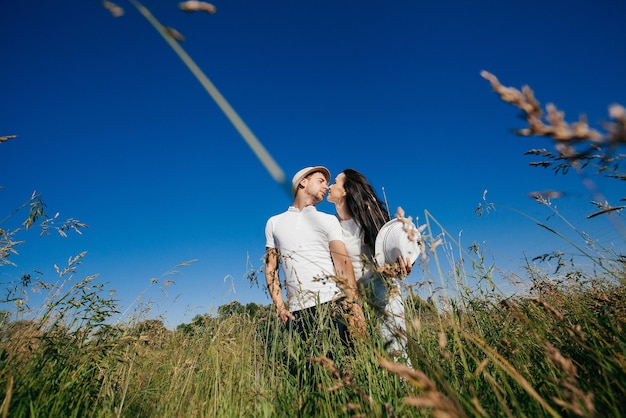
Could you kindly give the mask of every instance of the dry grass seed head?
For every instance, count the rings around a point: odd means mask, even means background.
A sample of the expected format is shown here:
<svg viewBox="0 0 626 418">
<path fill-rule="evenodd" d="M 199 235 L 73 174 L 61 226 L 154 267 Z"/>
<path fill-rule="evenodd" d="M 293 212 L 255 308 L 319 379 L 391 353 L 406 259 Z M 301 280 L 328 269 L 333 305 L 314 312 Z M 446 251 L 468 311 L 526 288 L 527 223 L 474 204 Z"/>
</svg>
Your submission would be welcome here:
<svg viewBox="0 0 626 418">
<path fill-rule="evenodd" d="M 415 370 L 405 365 L 391 361 L 379 355 L 378 358 L 379 363 L 383 368 L 396 374 L 410 383 L 414 386 L 425 391 L 437 391 L 436 385 L 434 383 L 427 375 L 420 371 Z"/>
<path fill-rule="evenodd" d="M 439 392 L 430 392 L 423 396 L 408 397 L 404 399 L 405 403 L 412 406 L 424 408 L 430 408 L 432 416 L 436 418 L 457 418 L 466 416 L 463 411 L 449 400 L 449 399 Z"/>
<path fill-rule="evenodd" d="M 7 141 L 11 139 L 13 139 L 17 137 L 17 135 L 9 135 L 5 136 L 0 136 L 0 143 Z"/>
<path fill-rule="evenodd" d="M 550 343 L 546 342 L 545 344 L 548 357 L 550 361 L 562 371 L 566 374 L 567 377 L 572 379 L 576 378 L 577 374 L 577 370 L 575 366 L 571 360 L 567 359 L 561 354 L 559 350 Z"/>
<path fill-rule="evenodd" d="M 115 3 L 104 0 L 103 2 L 103 6 L 115 17 L 120 17 L 124 15 L 124 9 L 120 7 L 116 4 Z"/>
<path fill-rule="evenodd" d="M 527 136 L 534 135 L 552 137 L 556 142 L 556 146 L 562 157 L 570 158 L 576 155 L 572 147 L 563 143 L 565 141 L 573 142 L 587 140 L 598 143 L 605 139 L 601 133 L 589 127 L 586 117 L 581 116 L 578 121 L 570 125 L 565 120 L 565 114 L 557 109 L 555 105 L 550 103 L 546 105 L 547 114 L 546 118 L 547 124 L 542 121 L 543 114 L 539 103 L 536 99 L 532 90 L 528 86 L 524 86 L 521 92 L 514 88 L 502 86 L 496 76 L 486 71 L 482 71 L 481 76 L 489 81 L 493 88 L 499 95 L 502 100 L 515 106 L 522 110 L 528 123 L 528 127 L 517 131 L 518 135 Z M 610 115 L 623 116 L 623 108 L 611 112 L 611 107 L 609 111 Z M 617 126 L 626 126 L 626 117 L 621 122 L 617 117 Z M 621 131 L 626 138 L 626 129 Z M 613 141 L 609 137 L 609 142 Z"/>
<path fill-rule="evenodd" d="M 443 241 L 441 237 L 437 237 L 437 239 L 429 246 L 429 250 L 430 252 L 434 252 L 435 249 L 443 243 Z"/>
<path fill-rule="evenodd" d="M 608 132 L 609 141 L 612 146 L 616 146 L 620 144 L 626 144 L 626 109 L 622 106 L 618 104 L 614 104 L 609 107 L 609 114 L 611 118 L 615 120 L 615 122 L 608 124 L 607 128 Z"/>
<path fill-rule="evenodd" d="M 165 27 L 165 30 L 170 36 L 178 41 L 183 42 L 186 40 L 185 36 L 175 29 L 170 27 Z"/>
<path fill-rule="evenodd" d="M 400 207 L 398 207 L 395 216 L 398 220 L 402 222 L 402 228 L 405 233 L 407 233 L 408 239 L 412 241 L 416 240 L 419 236 L 419 232 L 413 223 L 412 217 L 406 217 L 404 210 Z"/>
<path fill-rule="evenodd" d="M 576 367 L 572 361 L 564 357 L 559 350 L 547 341 L 545 344 L 547 356 L 550 362 L 566 376 L 559 380 L 564 395 L 567 399 L 563 399 L 556 397 L 552 398 L 555 403 L 579 416 L 594 416 L 595 408 L 593 401 L 593 393 L 584 393 L 577 383 L 577 371 Z"/>
<path fill-rule="evenodd" d="M 473 374 L 475 378 L 479 376 L 483 371 L 489 363 L 489 359 L 487 358 L 485 358 L 479 365 Z"/>
<path fill-rule="evenodd" d="M 555 308 L 544 301 L 538 298 L 530 298 L 531 301 L 547 310 L 553 317 L 560 321 L 564 321 L 564 315 L 562 314 Z"/>
<path fill-rule="evenodd" d="M 0 335 L 3 347 L 8 355 L 14 359 L 17 363 L 24 363 L 28 361 L 32 355 L 39 347 L 42 341 L 44 334 L 39 326 L 31 322 L 23 321 L 17 321 L 4 326 L 4 329 Z"/>
<path fill-rule="evenodd" d="M 459 405 L 454 402 L 438 390 L 435 384 L 427 375 L 420 371 L 415 370 L 405 365 L 388 360 L 378 354 L 379 364 L 385 369 L 395 373 L 416 387 L 424 391 L 423 396 L 408 397 L 403 400 L 409 405 L 424 408 L 430 408 L 433 417 L 442 418 L 465 417 L 466 415 Z"/>
<path fill-rule="evenodd" d="M 216 7 L 212 4 L 207 2 L 194 0 L 188 0 L 190 1 L 179 2 L 179 8 L 186 12 L 193 12 L 195 11 L 206 12 L 210 14 L 216 14 Z"/>
<path fill-rule="evenodd" d="M 444 332 L 439 332 L 438 337 L 438 344 L 439 348 L 443 350 L 446 347 L 447 343 L 447 338 Z"/>
</svg>

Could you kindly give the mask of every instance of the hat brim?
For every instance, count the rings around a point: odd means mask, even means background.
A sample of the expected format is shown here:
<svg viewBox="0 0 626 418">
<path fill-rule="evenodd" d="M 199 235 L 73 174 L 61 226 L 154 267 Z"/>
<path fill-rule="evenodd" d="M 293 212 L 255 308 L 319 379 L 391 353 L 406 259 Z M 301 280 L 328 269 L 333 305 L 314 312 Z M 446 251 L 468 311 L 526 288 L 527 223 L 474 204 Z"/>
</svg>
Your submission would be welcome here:
<svg viewBox="0 0 626 418">
<path fill-rule="evenodd" d="M 415 227 L 415 237 L 411 241 L 408 234 L 403 227 L 403 222 L 397 219 L 393 219 L 385 224 L 378 233 L 375 243 L 375 258 L 378 265 L 381 266 L 397 262 L 398 258 L 409 259 L 411 264 L 415 263 L 420 253 L 420 248 L 417 242 L 419 234 Z"/>
</svg>

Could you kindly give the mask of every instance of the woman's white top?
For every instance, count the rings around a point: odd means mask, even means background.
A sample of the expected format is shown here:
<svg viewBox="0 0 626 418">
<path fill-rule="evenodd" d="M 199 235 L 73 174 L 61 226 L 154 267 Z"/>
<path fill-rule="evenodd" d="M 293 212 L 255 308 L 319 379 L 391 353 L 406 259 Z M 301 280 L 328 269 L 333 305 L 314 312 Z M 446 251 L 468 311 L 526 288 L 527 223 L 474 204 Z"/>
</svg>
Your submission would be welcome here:
<svg viewBox="0 0 626 418">
<path fill-rule="evenodd" d="M 353 218 L 345 220 L 340 220 L 343 233 L 343 239 L 346 246 L 349 257 L 353 265 L 356 279 L 358 281 L 363 278 L 367 278 L 371 276 L 372 272 L 371 267 L 371 262 L 364 262 L 362 255 L 367 256 L 371 261 L 371 255 L 364 244 L 363 235 L 362 230 Z"/>
</svg>

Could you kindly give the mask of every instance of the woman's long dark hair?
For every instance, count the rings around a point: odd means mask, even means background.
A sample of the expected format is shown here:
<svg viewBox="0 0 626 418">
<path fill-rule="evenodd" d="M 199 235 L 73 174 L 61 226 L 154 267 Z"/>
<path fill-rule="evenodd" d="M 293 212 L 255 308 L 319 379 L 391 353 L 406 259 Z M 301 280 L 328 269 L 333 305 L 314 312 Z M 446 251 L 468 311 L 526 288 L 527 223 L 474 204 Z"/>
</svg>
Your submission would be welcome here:
<svg viewBox="0 0 626 418">
<path fill-rule="evenodd" d="M 364 243 L 373 256 L 375 249 L 375 242 L 378 232 L 383 225 L 390 220 L 386 205 L 378 196 L 366 177 L 356 170 L 348 168 L 343 171 L 345 176 L 344 183 L 344 188 L 346 192 L 346 204 L 356 222 L 362 229 L 364 236 Z"/>
</svg>

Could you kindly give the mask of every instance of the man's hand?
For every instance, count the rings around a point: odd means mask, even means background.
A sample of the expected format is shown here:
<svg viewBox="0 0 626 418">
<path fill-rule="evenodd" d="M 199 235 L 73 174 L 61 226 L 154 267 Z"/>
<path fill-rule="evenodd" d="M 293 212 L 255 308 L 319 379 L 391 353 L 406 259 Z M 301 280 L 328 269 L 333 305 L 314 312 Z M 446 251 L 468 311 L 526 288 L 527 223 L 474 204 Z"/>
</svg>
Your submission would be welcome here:
<svg viewBox="0 0 626 418">
<path fill-rule="evenodd" d="M 358 303 L 345 300 L 343 303 L 343 306 L 347 321 L 348 327 L 350 333 L 353 338 L 364 337 L 366 334 L 366 322 L 364 314 L 362 308 Z"/>
<path fill-rule="evenodd" d="M 295 320 L 295 316 L 287 309 L 283 308 L 279 311 L 278 316 L 279 318 L 285 326 L 287 325 L 287 321 L 290 320 Z"/>
</svg>

